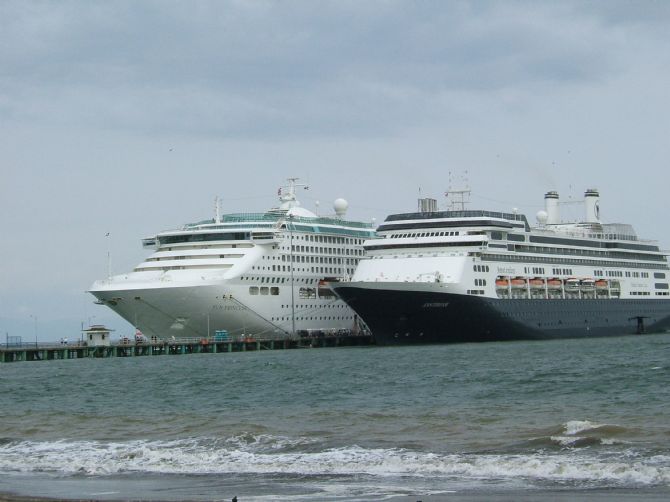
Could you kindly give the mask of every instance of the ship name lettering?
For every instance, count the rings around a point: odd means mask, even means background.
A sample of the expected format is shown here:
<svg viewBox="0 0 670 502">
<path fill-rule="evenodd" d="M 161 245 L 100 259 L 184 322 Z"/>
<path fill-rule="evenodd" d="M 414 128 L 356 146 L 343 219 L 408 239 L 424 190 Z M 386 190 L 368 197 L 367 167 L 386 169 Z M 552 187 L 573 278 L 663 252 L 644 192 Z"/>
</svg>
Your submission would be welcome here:
<svg viewBox="0 0 670 502">
<path fill-rule="evenodd" d="M 445 308 L 450 304 L 447 302 L 427 302 L 422 305 L 422 308 Z"/>
<path fill-rule="evenodd" d="M 244 310 L 244 307 L 236 305 L 214 305 L 213 304 L 212 309 L 216 310 L 231 311 L 239 311 Z"/>
</svg>

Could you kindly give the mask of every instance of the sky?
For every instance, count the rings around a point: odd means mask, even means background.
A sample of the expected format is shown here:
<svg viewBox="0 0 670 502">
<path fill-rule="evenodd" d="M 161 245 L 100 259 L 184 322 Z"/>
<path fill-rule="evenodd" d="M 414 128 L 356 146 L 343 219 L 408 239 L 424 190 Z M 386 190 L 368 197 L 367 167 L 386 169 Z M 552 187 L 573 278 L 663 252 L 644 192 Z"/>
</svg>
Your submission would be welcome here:
<svg viewBox="0 0 670 502">
<path fill-rule="evenodd" d="M 0 1 L 0 268 L 0 334 L 40 340 L 77 337 L 82 324 L 103 323 L 125 335 L 133 328 L 85 293 L 94 280 L 106 277 L 109 251 L 114 273 L 128 272 L 146 257 L 141 238 L 212 216 L 215 196 L 221 198 L 223 212 L 260 212 L 276 205 L 277 188 L 289 177 L 299 177 L 311 187 L 300 195 L 304 207 L 327 214 L 338 196 L 349 200 L 349 219 L 381 222 L 389 213 L 414 211 L 418 196 L 435 197 L 443 208 L 445 192 L 466 182 L 472 191 L 470 208 L 523 211 L 533 222 L 547 190 L 558 190 L 563 201 L 580 200 L 586 188 L 600 189 L 602 221 L 632 223 L 640 236 L 659 240 L 663 249 L 670 247 L 667 211 L 670 171 L 670 2 L 660 1 L 365 1 L 95 1 L 61 2 Z M 571 203 L 560 209 L 565 217 L 581 217 L 581 209 Z"/>
</svg>

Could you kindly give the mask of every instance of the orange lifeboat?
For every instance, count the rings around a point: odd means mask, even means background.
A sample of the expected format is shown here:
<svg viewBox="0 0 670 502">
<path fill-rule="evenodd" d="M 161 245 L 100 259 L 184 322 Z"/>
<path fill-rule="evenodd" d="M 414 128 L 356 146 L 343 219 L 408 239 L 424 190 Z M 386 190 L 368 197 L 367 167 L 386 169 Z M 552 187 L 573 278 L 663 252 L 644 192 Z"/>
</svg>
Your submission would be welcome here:
<svg viewBox="0 0 670 502">
<path fill-rule="evenodd" d="M 529 281 L 531 287 L 536 288 L 543 288 L 544 286 L 544 280 L 540 278 L 534 278 Z"/>
<path fill-rule="evenodd" d="M 506 278 L 497 278 L 495 282 L 497 288 L 507 288 L 509 284 L 509 280 Z"/>
<path fill-rule="evenodd" d="M 606 289 L 608 286 L 608 281 L 604 279 L 600 279 L 595 281 L 595 287 L 598 289 Z"/>
<path fill-rule="evenodd" d="M 548 287 L 554 289 L 560 289 L 562 286 L 562 282 L 560 279 L 554 278 L 553 279 L 549 279 L 547 282 Z"/>
<path fill-rule="evenodd" d="M 525 288 L 526 286 L 526 279 L 517 277 L 511 280 L 511 284 L 513 288 Z"/>
</svg>

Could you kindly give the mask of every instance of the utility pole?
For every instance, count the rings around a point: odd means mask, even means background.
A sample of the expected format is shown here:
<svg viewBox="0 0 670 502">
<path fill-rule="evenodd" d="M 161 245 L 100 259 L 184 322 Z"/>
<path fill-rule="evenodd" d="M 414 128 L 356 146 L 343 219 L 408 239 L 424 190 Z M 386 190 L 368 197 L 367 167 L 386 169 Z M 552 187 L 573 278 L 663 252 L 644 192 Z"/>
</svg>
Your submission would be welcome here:
<svg viewBox="0 0 670 502">
<path fill-rule="evenodd" d="M 295 336 L 295 311 L 294 288 L 294 263 L 293 248 L 294 250 L 293 241 L 293 215 L 289 213 L 289 223 L 290 245 L 290 269 L 291 285 L 291 289 L 292 327 L 292 336 Z"/>
</svg>

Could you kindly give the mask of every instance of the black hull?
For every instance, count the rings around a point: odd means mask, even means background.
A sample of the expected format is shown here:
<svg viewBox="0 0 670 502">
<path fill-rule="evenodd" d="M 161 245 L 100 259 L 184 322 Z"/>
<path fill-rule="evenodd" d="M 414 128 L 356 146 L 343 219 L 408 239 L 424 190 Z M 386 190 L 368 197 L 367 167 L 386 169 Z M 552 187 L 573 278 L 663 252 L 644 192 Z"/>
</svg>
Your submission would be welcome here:
<svg viewBox="0 0 670 502">
<path fill-rule="evenodd" d="M 433 292 L 407 291 L 339 285 L 335 288 L 338 295 L 352 307 L 371 330 L 377 344 L 384 345 L 472 342 L 612 336 L 626 334 L 661 332 L 670 329 L 670 300 L 594 299 L 573 300 L 523 299 L 495 299 L 475 296 Z"/>
</svg>

